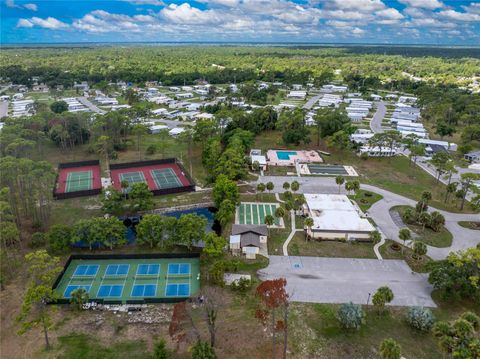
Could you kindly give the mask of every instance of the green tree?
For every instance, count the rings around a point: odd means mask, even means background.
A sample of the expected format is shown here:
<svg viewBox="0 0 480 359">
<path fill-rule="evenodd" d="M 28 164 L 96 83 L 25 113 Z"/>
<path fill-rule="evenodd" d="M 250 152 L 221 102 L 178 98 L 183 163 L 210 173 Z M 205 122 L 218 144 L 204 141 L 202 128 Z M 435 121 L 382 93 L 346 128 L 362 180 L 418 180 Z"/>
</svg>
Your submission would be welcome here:
<svg viewBox="0 0 480 359">
<path fill-rule="evenodd" d="M 421 212 L 418 217 L 418 221 L 422 226 L 422 230 L 425 231 L 425 227 L 429 225 L 431 222 L 431 217 L 430 213 L 426 212 Z"/>
<path fill-rule="evenodd" d="M 336 184 L 339 186 L 338 192 L 340 195 L 341 187 L 345 182 L 345 178 L 341 176 L 337 176 L 335 179 Z"/>
<path fill-rule="evenodd" d="M 284 190 L 287 191 L 290 189 L 290 183 L 288 182 L 284 182 L 283 187 Z"/>
<path fill-rule="evenodd" d="M 276 209 L 274 213 L 274 216 L 277 218 L 283 218 L 286 214 L 286 212 L 284 208 L 280 207 L 276 208 Z"/>
<path fill-rule="evenodd" d="M 270 235 L 270 227 L 274 224 L 275 220 L 273 216 L 269 214 L 267 214 L 264 218 L 264 222 L 267 226 L 268 230 L 269 237 Z"/>
<path fill-rule="evenodd" d="M 84 304 L 88 303 L 89 297 L 88 292 L 83 288 L 79 288 L 71 292 L 71 297 L 70 302 L 77 310 L 81 310 L 82 309 Z"/>
<path fill-rule="evenodd" d="M 445 219 L 443 215 L 439 212 L 437 211 L 435 211 L 431 213 L 430 222 L 429 224 L 431 228 L 435 231 L 440 231 L 445 224 Z"/>
<path fill-rule="evenodd" d="M 389 287 L 385 286 L 381 286 L 383 287 L 378 288 L 372 298 L 372 301 L 375 307 L 377 307 L 379 313 L 383 311 L 385 306 L 385 304 L 389 303 L 394 299 L 394 295 L 392 291 Z"/>
<path fill-rule="evenodd" d="M 307 217 L 304 221 L 305 226 L 307 227 L 310 232 L 311 232 L 311 231 L 312 226 L 313 228 L 314 222 L 313 218 L 309 217 Z M 306 238 L 307 240 L 307 237 Z"/>
<path fill-rule="evenodd" d="M 295 193 L 296 192 L 300 189 L 300 183 L 297 181 L 293 181 L 290 186 L 291 190 Z"/>
<path fill-rule="evenodd" d="M 214 257 L 218 257 L 222 255 L 227 243 L 226 244 L 226 240 L 221 236 L 219 236 L 214 232 L 213 231 L 208 233 L 205 237 L 205 246 L 203 250 L 203 252 L 206 256 L 214 258 Z"/>
<path fill-rule="evenodd" d="M 154 205 L 153 198 L 153 193 L 149 189 L 147 183 L 133 183 L 130 188 L 128 194 L 129 210 L 132 212 L 144 211 L 152 209 Z"/>
<path fill-rule="evenodd" d="M 400 359 L 401 357 L 401 347 L 394 339 L 390 338 L 383 340 L 379 348 L 382 359 Z"/>
<path fill-rule="evenodd" d="M 193 214 L 183 214 L 177 221 L 175 229 L 174 238 L 175 243 L 186 245 L 189 250 L 191 249 L 194 244 L 200 241 L 204 241 L 205 237 L 205 229 L 207 225 L 207 220 L 204 216 L 200 216 Z"/>
<path fill-rule="evenodd" d="M 323 109 L 318 111 L 314 117 L 315 122 L 317 127 L 317 146 L 321 145 L 320 144 L 320 138 L 325 138 L 333 135 L 337 132 L 344 129 L 348 128 L 350 124 L 350 121 L 346 114 L 338 110 L 327 109 Z"/>
<path fill-rule="evenodd" d="M 273 182 L 269 181 L 268 183 L 267 181 L 266 188 L 269 192 L 269 194 L 272 190 L 273 192 L 274 186 Z"/>
<path fill-rule="evenodd" d="M 437 174 L 436 181 L 437 185 L 439 183 L 441 175 L 446 172 L 447 168 L 447 164 L 451 161 L 451 157 L 449 153 L 445 152 L 437 152 L 433 154 L 432 158 L 431 163 L 435 166 Z"/>
<path fill-rule="evenodd" d="M 220 223 L 222 227 L 224 227 L 229 223 L 233 221 L 235 216 L 235 205 L 231 200 L 227 199 L 226 199 L 222 201 L 218 210 L 215 214 L 215 219 L 217 219 Z"/>
<path fill-rule="evenodd" d="M 46 239 L 48 244 L 49 250 L 55 253 L 61 253 L 67 250 L 70 246 L 71 241 L 72 233 L 71 227 L 61 224 L 58 224 L 51 226 L 46 235 Z"/>
<path fill-rule="evenodd" d="M 472 173 L 465 173 L 461 174 L 461 182 L 463 193 L 460 209 L 461 210 L 463 210 L 466 197 L 472 186 L 472 183 L 477 180 L 480 180 L 480 174 Z"/>
<path fill-rule="evenodd" d="M 145 214 L 140 222 L 136 227 L 136 241 L 138 245 L 147 245 L 153 248 L 159 246 L 164 247 L 165 243 L 165 235 L 164 218 L 159 215 L 153 214 Z"/>
<path fill-rule="evenodd" d="M 398 235 L 400 240 L 402 240 L 404 244 L 405 247 L 406 245 L 406 241 L 411 240 L 411 233 L 409 229 L 407 228 L 403 228 L 399 230 L 399 234 Z M 403 249 L 402 247 L 402 251 L 403 253 Z"/>
<path fill-rule="evenodd" d="M 264 183 L 258 183 L 256 189 L 257 189 L 257 193 L 260 192 L 260 193 L 264 193 L 266 189 L 266 187 Z"/>
<path fill-rule="evenodd" d="M 65 101 L 61 100 L 63 101 L 56 101 L 52 103 L 51 103 L 50 107 L 51 111 L 57 114 L 59 114 L 68 111 L 68 105 Z"/>
<path fill-rule="evenodd" d="M 20 314 L 17 318 L 22 326 L 18 334 L 23 334 L 39 324 L 42 328 L 45 340 L 46 350 L 50 349 L 48 330 L 52 327 L 53 323 L 49 313 L 50 309 L 47 303 L 54 302 L 57 298 L 57 294 L 52 288 L 52 284 L 56 277 L 62 270 L 59 257 L 52 257 L 44 250 L 29 253 L 24 257 L 28 265 L 28 271 L 30 278 L 23 301 Z"/>
<path fill-rule="evenodd" d="M 227 199 L 231 201 L 235 205 L 239 204 L 239 195 L 238 188 L 235 182 L 231 180 L 225 175 L 219 175 L 216 180 L 212 191 L 213 199 L 216 207 L 219 208 L 222 202 Z"/>
<path fill-rule="evenodd" d="M 2 250 L 7 250 L 11 247 L 14 246 L 20 242 L 20 235 L 17 226 L 14 222 L 6 222 L 2 221 L 0 224 L 0 246 Z"/>
<path fill-rule="evenodd" d="M 134 125 L 132 130 L 133 134 L 137 137 L 137 150 L 139 158 L 140 159 L 141 159 L 140 144 L 142 137 L 143 136 L 148 133 L 148 127 L 142 124 L 137 124 L 135 125 Z"/>
<path fill-rule="evenodd" d="M 414 145 L 409 148 L 409 158 L 411 163 L 413 158 L 413 163 L 416 169 L 416 165 L 418 157 L 423 156 L 425 153 L 425 148 L 423 145 L 417 144 L 419 145 Z"/>
<path fill-rule="evenodd" d="M 190 348 L 190 355 L 191 359 L 216 359 L 217 357 L 213 348 L 212 348 L 208 342 L 197 341 L 195 345 L 194 346 Z"/>
<path fill-rule="evenodd" d="M 104 213 L 115 215 L 121 214 L 124 209 L 124 204 L 125 198 L 120 191 L 116 190 L 112 185 L 103 190 L 101 198 L 102 209 Z M 125 195 L 126 197 L 126 190 Z"/>
<path fill-rule="evenodd" d="M 475 313 L 467 312 L 453 322 L 440 321 L 435 324 L 432 329 L 433 334 L 437 339 L 442 350 L 448 354 L 453 358 L 477 358 L 480 354 L 480 341 L 478 337 L 478 334 L 480 319 Z"/>
<path fill-rule="evenodd" d="M 414 253 L 417 258 L 417 259 L 421 259 L 427 252 L 427 248 L 426 244 L 420 241 L 414 241 L 412 248 Z"/>
</svg>

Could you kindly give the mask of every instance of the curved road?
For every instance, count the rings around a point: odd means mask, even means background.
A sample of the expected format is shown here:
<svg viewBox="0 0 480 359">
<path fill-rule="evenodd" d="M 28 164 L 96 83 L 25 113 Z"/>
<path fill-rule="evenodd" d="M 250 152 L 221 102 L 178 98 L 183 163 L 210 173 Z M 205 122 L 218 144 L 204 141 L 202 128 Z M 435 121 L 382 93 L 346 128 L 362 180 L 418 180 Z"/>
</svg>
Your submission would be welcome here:
<svg viewBox="0 0 480 359">
<path fill-rule="evenodd" d="M 461 214 L 438 210 L 445 218 L 445 227 L 452 233 L 453 237 L 452 246 L 447 248 L 439 248 L 428 246 L 428 255 L 433 259 L 438 260 L 446 258 L 451 251 L 463 250 L 475 246 L 480 243 L 480 235 L 479 231 L 472 230 L 459 226 L 457 222 L 462 221 L 480 221 L 480 214 Z M 393 206 L 404 205 L 415 206 L 416 201 L 391 192 L 372 185 L 362 184 L 362 188 L 382 195 L 383 199 L 377 202 L 368 210 L 368 214 L 372 217 L 382 232 L 387 238 L 401 242 L 398 237 L 398 232 L 400 228 L 393 220 L 390 215 L 389 210 Z M 265 183 L 269 181 L 273 182 L 275 187 L 273 192 L 278 193 L 283 193 L 283 183 L 287 181 L 291 182 L 296 179 L 300 184 L 299 193 L 319 193 L 334 194 L 339 193 L 339 188 L 336 184 L 334 178 L 323 177 L 305 177 L 281 176 L 265 176 L 259 178 L 255 183 L 261 182 Z M 342 185 L 340 193 L 346 193 Z M 437 209 L 429 207 L 430 212 Z"/>
</svg>

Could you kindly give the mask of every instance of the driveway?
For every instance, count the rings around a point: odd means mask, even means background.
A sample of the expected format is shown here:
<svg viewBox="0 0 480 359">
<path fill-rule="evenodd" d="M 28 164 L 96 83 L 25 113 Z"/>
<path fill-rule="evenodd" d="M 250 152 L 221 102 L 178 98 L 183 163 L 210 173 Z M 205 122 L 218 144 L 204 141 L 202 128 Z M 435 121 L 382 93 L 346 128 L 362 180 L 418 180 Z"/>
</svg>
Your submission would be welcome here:
<svg viewBox="0 0 480 359">
<path fill-rule="evenodd" d="M 376 102 L 377 106 L 377 109 L 370 123 L 370 127 L 373 132 L 376 133 L 381 133 L 385 131 L 382 128 L 382 121 L 386 114 L 387 110 L 386 106 L 384 102 L 380 101 L 381 102 Z"/>
<path fill-rule="evenodd" d="M 6 101 L 2 101 L 4 102 L 0 102 L 0 119 L 4 117 L 7 117 L 8 109 L 8 102 Z"/>
<path fill-rule="evenodd" d="M 77 98 L 80 103 L 87 107 L 93 112 L 101 114 L 105 114 L 106 112 L 106 111 L 99 108 L 91 102 L 85 97 L 79 97 Z"/>
<path fill-rule="evenodd" d="M 318 94 L 320 95 L 316 95 L 311 98 L 304 104 L 303 108 L 309 110 L 313 107 L 316 102 L 322 97 L 323 97 L 324 94 Z"/>
<path fill-rule="evenodd" d="M 366 304 L 370 293 L 371 295 L 381 286 L 387 286 L 391 288 L 394 294 L 394 299 L 389 305 L 402 306 L 418 306 L 437 307 L 430 295 L 432 288 L 428 282 L 425 274 L 414 273 L 403 260 L 390 260 L 362 259 L 283 256 L 270 256 L 269 267 L 258 271 L 259 276 L 261 280 L 266 280 L 278 278 L 287 278 L 287 289 L 293 302 L 328 303 L 343 303 L 351 301 L 357 304 Z M 370 305 L 372 301 L 370 296 Z"/>
</svg>

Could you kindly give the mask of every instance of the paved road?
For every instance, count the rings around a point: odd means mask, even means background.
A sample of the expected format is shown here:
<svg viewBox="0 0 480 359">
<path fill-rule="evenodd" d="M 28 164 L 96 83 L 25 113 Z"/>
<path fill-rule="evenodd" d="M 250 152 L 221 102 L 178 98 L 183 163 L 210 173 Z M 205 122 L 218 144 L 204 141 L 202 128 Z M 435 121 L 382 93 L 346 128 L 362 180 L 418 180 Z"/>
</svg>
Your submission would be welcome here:
<svg viewBox="0 0 480 359">
<path fill-rule="evenodd" d="M 6 101 L 2 101 L 4 102 L 0 102 L 0 119 L 7 116 L 8 110 L 8 102 Z"/>
<path fill-rule="evenodd" d="M 152 121 L 159 122 L 166 125 L 170 128 L 176 128 L 174 127 L 189 125 L 189 124 L 192 125 L 194 124 L 194 121 L 179 121 L 175 120 L 159 119 L 148 119 L 148 121 Z"/>
<path fill-rule="evenodd" d="M 323 97 L 324 94 L 318 94 L 320 95 L 316 95 L 311 98 L 304 104 L 303 108 L 309 110 L 313 107 L 316 102 L 322 97 Z"/>
<path fill-rule="evenodd" d="M 368 211 L 368 215 L 371 216 L 377 225 L 387 238 L 403 243 L 398 237 L 398 232 L 400 228 L 394 221 L 390 215 L 389 210 L 393 207 L 399 205 L 404 205 L 415 206 L 416 201 L 410 199 L 375 186 L 362 184 L 361 188 L 383 195 L 383 199 L 375 203 Z M 470 230 L 457 225 L 459 221 L 480 221 L 480 214 L 459 214 L 438 210 L 444 215 L 446 222 L 445 226 L 453 234 L 453 239 L 452 246 L 447 248 L 437 248 L 428 246 L 428 255 L 433 259 L 437 260 L 446 258 L 451 251 L 463 250 L 477 245 L 480 241 L 480 236 L 478 231 Z M 265 176 L 259 178 L 256 183 L 272 181 L 275 187 L 273 192 L 279 193 L 283 192 L 283 183 L 287 181 L 291 182 L 296 179 L 300 184 L 300 193 L 314 193 L 333 194 L 338 193 L 338 185 L 336 185 L 334 178 L 328 177 L 305 177 L 281 176 Z M 339 193 L 346 194 L 343 185 Z M 429 207 L 430 212 L 437 209 Z"/>
<path fill-rule="evenodd" d="M 88 108 L 93 112 L 101 114 L 105 114 L 106 112 L 106 111 L 101 109 L 96 106 L 85 97 L 77 97 L 78 101 Z"/>
<path fill-rule="evenodd" d="M 260 279 L 265 280 L 277 278 L 287 278 L 287 289 L 293 302 L 330 303 L 343 303 L 351 301 L 357 304 L 366 304 L 370 293 L 372 294 L 381 286 L 389 286 L 394 293 L 394 299 L 389 305 L 402 306 L 419 306 L 436 307 L 430 295 L 432 288 L 428 282 L 425 274 L 414 273 L 403 260 L 388 260 L 337 258 L 282 256 L 270 256 L 269 266 L 258 271 Z"/>
<path fill-rule="evenodd" d="M 371 130 L 375 133 L 381 133 L 385 131 L 382 128 L 382 121 L 385 116 L 387 109 L 385 103 L 382 101 L 378 101 L 380 102 L 376 102 L 377 108 L 377 109 L 371 120 L 370 125 Z"/>
</svg>

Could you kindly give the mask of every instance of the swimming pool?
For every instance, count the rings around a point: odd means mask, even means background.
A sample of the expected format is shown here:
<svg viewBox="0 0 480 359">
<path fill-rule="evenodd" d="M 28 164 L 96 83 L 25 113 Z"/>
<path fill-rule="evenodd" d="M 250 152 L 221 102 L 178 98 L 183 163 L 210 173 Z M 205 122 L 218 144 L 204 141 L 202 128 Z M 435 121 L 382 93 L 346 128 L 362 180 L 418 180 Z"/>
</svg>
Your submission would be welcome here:
<svg viewBox="0 0 480 359">
<path fill-rule="evenodd" d="M 290 160 L 290 156 L 298 155 L 297 154 L 297 152 L 293 151 L 276 151 L 277 158 L 280 160 Z"/>
</svg>

